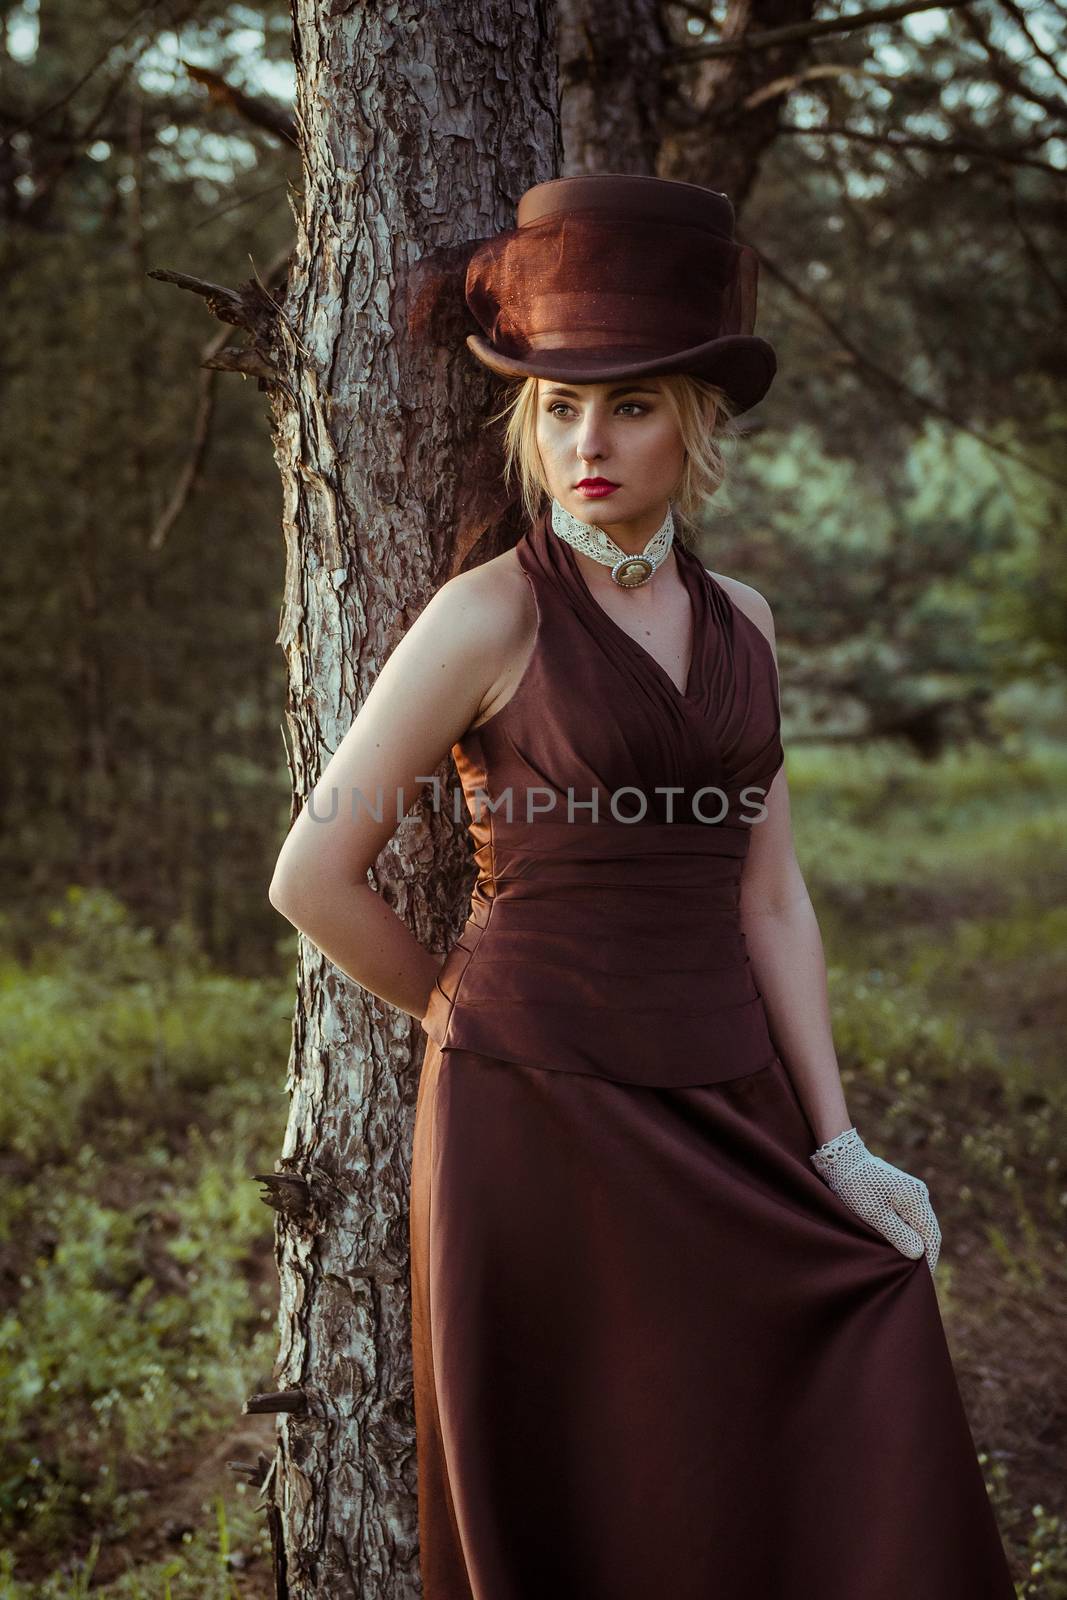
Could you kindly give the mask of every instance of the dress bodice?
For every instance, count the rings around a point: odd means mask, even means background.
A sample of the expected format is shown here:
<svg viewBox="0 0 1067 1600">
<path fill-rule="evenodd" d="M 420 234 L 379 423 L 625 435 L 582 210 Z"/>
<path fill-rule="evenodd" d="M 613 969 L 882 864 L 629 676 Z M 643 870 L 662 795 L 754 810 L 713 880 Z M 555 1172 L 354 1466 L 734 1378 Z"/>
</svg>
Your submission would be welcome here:
<svg viewBox="0 0 1067 1600">
<path fill-rule="evenodd" d="M 675 542 L 677 565 L 693 604 L 693 650 L 685 690 L 605 611 L 590 591 L 573 550 L 553 532 L 548 509 L 529 526 L 515 549 L 538 611 L 535 645 L 520 682 L 508 703 L 453 745 L 478 871 L 466 925 L 439 974 L 422 1027 L 437 1043 L 525 1064 L 654 1085 L 709 1082 L 759 1069 L 776 1056 L 739 924 L 740 878 L 753 827 L 782 758 L 777 674 L 767 638 L 688 549 Z"/>
</svg>

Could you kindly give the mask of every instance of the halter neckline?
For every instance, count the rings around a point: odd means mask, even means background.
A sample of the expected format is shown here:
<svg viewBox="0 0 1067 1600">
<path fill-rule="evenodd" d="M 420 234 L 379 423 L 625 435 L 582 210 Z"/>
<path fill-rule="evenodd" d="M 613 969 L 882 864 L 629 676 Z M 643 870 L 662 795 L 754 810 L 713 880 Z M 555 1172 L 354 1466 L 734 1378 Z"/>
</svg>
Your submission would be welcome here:
<svg viewBox="0 0 1067 1600">
<path fill-rule="evenodd" d="M 594 596 L 582 571 L 578 555 L 567 542 L 556 535 L 551 526 L 551 503 L 526 528 L 523 539 L 536 553 L 540 564 L 550 571 L 578 609 L 609 631 L 631 655 L 633 659 L 658 676 L 678 703 L 688 705 L 699 699 L 709 617 L 709 601 L 701 563 L 678 539 L 673 542 L 680 575 L 688 593 L 692 612 L 692 646 L 684 690 L 679 689 L 670 674 L 654 656 L 611 616 Z"/>
</svg>

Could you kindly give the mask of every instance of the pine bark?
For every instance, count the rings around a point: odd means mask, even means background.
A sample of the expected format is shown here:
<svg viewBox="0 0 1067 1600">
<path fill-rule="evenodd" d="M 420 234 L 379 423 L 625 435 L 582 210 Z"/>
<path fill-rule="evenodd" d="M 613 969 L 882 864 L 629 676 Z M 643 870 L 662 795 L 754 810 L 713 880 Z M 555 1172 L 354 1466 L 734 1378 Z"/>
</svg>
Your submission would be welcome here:
<svg viewBox="0 0 1067 1600">
<path fill-rule="evenodd" d="M 670 42 L 660 0 L 626 0 L 625 4 L 592 6 L 589 0 L 558 0 L 561 107 L 566 176 L 612 172 L 654 175 L 663 131 L 665 78 L 658 65 Z"/>
<path fill-rule="evenodd" d="M 527 186 L 557 174 L 560 164 L 555 39 L 548 0 L 467 0 L 451 5 L 325 6 L 294 0 L 294 53 L 298 71 L 297 120 L 304 170 L 294 255 L 269 354 L 275 454 L 282 480 L 286 574 L 278 637 L 289 669 L 288 731 L 295 813 L 356 715 L 384 660 L 442 580 L 513 539 L 518 526 L 500 494 L 498 440 L 482 426 L 497 392 L 465 348 L 461 274 L 446 275 L 465 242 L 513 225 L 515 202 Z M 333 1600 L 418 1595 L 416 1460 L 410 1354 L 408 1191 L 413 1114 L 425 1037 L 417 1023 L 349 980 L 301 935 L 289 1073 L 290 1115 L 278 1172 L 294 1178 L 276 1223 L 280 1341 L 271 1394 L 255 1397 L 253 1408 L 278 1412 L 278 1452 L 266 1480 L 279 1595 Z M 369 879 L 430 949 L 444 951 L 464 918 L 470 874 L 463 827 L 449 806 L 435 812 L 427 785 L 425 806 L 402 823 Z M 439 774 L 446 795 L 456 786 L 450 763 Z"/>
</svg>

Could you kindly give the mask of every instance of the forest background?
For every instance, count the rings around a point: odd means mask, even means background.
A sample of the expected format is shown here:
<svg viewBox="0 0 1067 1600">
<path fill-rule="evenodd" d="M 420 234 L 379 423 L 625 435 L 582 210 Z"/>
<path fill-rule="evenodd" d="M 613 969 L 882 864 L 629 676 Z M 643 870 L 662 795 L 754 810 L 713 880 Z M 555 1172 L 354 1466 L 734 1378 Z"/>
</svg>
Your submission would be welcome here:
<svg viewBox="0 0 1067 1600">
<path fill-rule="evenodd" d="M 267 886 L 289 818 L 285 663 L 277 642 L 284 567 L 279 479 L 253 361 L 240 382 L 200 298 L 149 274 L 159 269 L 222 285 L 274 283 L 291 247 L 300 185 L 290 13 L 277 5 L 5 3 L 0 72 L 3 315 L 0 660 L 6 692 L 0 847 L 0 1597 L 270 1596 L 268 1540 L 245 1464 L 270 1447 L 275 1418 L 242 1415 L 246 1396 L 271 1386 L 277 1282 L 270 1223 L 251 1174 L 270 1170 L 283 1133 L 296 937 L 267 901 Z M 765 74 L 730 109 L 738 159 L 703 179 L 728 191 L 762 260 L 759 329 L 781 353 L 776 386 L 750 422 L 701 539 L 707 565 L 757 585 L 775 610 L 797 846 L 827 944 L 836 1040 L 852 1113 L 872 1147 L 927 1179 L 946 1239 L 937 1289 L 977 1443 L 1024 1596 L 1067 1597 L 1065 1277 L 1067 675 L 1065 9 L 1057 0 L 884 8 L 635 3 L 607 20 L 561 5 L 560 66 L 567 171 L 609 169 L 613 120 L 642 119 L 631 170 L 665 170 L 723 114 L 715 44 L 792 22 L 808 30 L 789 74 Z M 593 21 L 644 37 L 664 58 L 654 102 L 614 102 L 598 127 L 583 102 L 605 68 Z"/>
</svg>

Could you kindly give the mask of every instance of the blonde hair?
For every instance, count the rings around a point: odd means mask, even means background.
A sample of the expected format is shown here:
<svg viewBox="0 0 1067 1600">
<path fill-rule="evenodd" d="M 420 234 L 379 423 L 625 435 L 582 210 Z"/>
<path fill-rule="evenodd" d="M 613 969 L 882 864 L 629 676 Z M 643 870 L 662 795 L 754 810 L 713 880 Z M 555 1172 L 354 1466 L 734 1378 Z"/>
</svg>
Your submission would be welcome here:
<svg viewBox="0 0 1067 1600">
<path fill-rule="evenodd" d="M 740 438 L 729 398 L 720 387 L 688 373 L 657 374 L 666 399 L 673 411 L 685 451 L 685 462 L 678 482 L 670 497 L 676 517 L 678 537 L 688 546 L 699 526 L 698 519 L 702 511 L 724 509 L 711 503 L 725 481 L 727 456 L 723 446 Z M 487 421 L 487 426 L 504 418 L 505 482 L 517 471 L 524 508 L 532 521 L 539 514 L 543 499 L 550 495 L 536 439 L 538 378 L 525 377 L 508 384 L 506 404 Z"/>
</svg>

